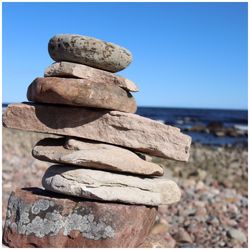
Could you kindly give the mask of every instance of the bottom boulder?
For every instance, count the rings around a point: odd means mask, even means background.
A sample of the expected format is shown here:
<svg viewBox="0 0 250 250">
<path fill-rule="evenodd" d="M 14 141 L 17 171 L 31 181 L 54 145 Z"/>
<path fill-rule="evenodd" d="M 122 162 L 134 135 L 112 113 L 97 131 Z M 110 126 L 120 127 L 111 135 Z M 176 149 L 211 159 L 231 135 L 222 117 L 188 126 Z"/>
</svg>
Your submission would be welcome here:
<svg viewBox="0 0 250 250">
<path fill-rule="evenodd" d="M 144 241 L 155 221 L 157 211 L 157 207 L 150 207 L 142 205 L 128 205 L 116 203 L 112 203 L 89 201 L 56 194 L 37 188 L 26 188 L 16 190 L 11 194 L 9 199 L 5 224 L 3 234 L 3 242 L 10 247 L 20 248 L 25 247 L 55 248 L 76 247 L 92 248 L 137 247 Z"/>
</svg>

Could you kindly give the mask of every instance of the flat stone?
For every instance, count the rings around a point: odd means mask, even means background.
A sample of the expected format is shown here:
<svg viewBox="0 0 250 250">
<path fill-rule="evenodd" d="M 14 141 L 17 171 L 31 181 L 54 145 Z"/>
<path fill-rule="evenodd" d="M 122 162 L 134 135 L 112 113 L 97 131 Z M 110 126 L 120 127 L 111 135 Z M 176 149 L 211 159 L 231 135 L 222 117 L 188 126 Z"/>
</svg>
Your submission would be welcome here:
<svg viewBox="0 0 250 250">
<path fill-rule="evenodd" d="M 64 77 L 79 78 L 91 81 L 92 82 L 99 83 L 99 84 L 104 82 L 105 83 L 114 84 L 120 87 L 129 91 L 135 92 L 139 90 L 135 83 L 130 80 L 118 75 L 102 70 L 80 64 L 68 62 L 56 62 L 48 67 L 45 71 L 44 76 L 47 77 Z"/>
<path fill-rule="evenodd" d="M 136 247 L 142 243 L 149 232 L 155 220 L 156 214 L 156 208 L 143 206 L 96 202 L 70 198 L 69 200 L 64 196 L 60 196 L 38 188 L 31 188 L 27 189 L 19 189 L 12 193 L 9 199 L 7 211 L 7 218 L 3 232 L 3 242 L 10 247 L 17 248 L 28 248 L 32 247 L 47 248 L 107 248 L 120 247 L 124 248 L 131 247 Z"/>
<path fill-rule="evenodd" d="M 182 134 L 179 129 L 156 121 L 133 114 L 116 111 L 98 110 L 75 107 L 71 107 L 51 105 L 25 104 L 13 104 L 8 106 L 3 116 L 3 125 L 6 127 L 38 132 L 56 134 L 70 136 L 104 142 L 129 148 L 152 155 L 177 160 L 184 161 L 188 160 L 191 141 L 191 137 L 187 135 Z"/>
<path fill-rule="evenodd" d="M 136 154 L 129 150 L 119 147 L 107 144 L 90 141 L 81 141 L 72 139 L 68 139 L 65 145 L 65 138 L 54 139 L 56 138 L 47 138 L 38 142 L 33 149 L 32 154 L 35 158 L 43 161 L 47 161 L 55 163 L 62 163 L 75 165 L 83 167 L 119 172 L 131 173 L 133 174 L 154 176 L 155 175 L 163 175 L 163 169 L 158 165 L 154 163 L 146 161 L 142 159 Z"/>
<path fill-rule="evenodd" d="M 132 54 L 128 50 L 117 45 L 112 43 L 103 41 L 95 38 L 84 36 L 79 35 L 63 34 L 59 34 L 61 35 L 56 35 L 50 39 L 48 46 L 48 50 L 50 55 L 53 60 L 58 61 L 66 61 L 78 63 L 90 66 L 96 68 L 101 69 L 112 72 L 117 72 L 127 67 L 131 63 L 132 59 Z"/>
<path fill-rule="evenodd" d="M 88 107 L 100 108 L 134 113 L 137 108 L 136 101 L 130 93 L 116 85 L 112 84 L 108 84 L 104 82 L 100 83 L 91 82 L 91 81 L 83 79 L 68 78 L 50 77 L 44 78 L 37 78 L 32 82 L 28 88 L 27 94 L 27 98 L 29 101 L 53 104 L 61 104 L 77 106 Z"/>
<path fill-rule="evenodd" d="M 71 196 L 83 197 L 89 199 L 105 201 L 119 202 L 131 204 L 140 204 L 154 206 L 171 204 L 180 200 L 181 192 L 178 186 L 174 181 L 161 178 L 143 178 L 121 174 L 107 172 L 105 171 L 78 168 L 68 165 L 60 166 L 62 165 L 53 165 L 47 169 L 43 177 L 42 183 L 44 188 L 53 192 L 65 194 Z"/>
</svg>

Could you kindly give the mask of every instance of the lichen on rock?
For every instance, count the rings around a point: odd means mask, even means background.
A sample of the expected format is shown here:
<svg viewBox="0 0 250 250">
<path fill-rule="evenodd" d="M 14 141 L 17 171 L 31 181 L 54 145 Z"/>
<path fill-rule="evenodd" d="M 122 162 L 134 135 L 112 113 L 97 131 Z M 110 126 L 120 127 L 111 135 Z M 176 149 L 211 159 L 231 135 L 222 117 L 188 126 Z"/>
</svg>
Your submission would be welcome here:
<svg viewBox="0 0 250 250">
<path fill-rule="evenodd" d="M 11 196 L 9 200 L 8 210 L 6 220 L 6 226 L 10 227 L 12 231 L 16 231 L 20 234 L 27 235 L 34 235 L 39 238 L 49 235 L 57 235 L 63 228 L 63 235 L 67 236 L 71 234 L 72 231 L 78 231 L 86 238 L 96 240 L 109 238 L 113 238 L 115 235 L 115 231 L 113 227 L 105 222 L 107 219 L 98 218 L 96 219 L 92 211 L 87 211 L 84 209 L 79 209 L 79 207 L 75 207 L 71 213 L 67 214 L 60 214 L 61 207 L 55 204 L 55 202 L 45 199 L 40 199 L 30 204 L 29 204 L 24 201 L 13 196 Z"/>
</svg>

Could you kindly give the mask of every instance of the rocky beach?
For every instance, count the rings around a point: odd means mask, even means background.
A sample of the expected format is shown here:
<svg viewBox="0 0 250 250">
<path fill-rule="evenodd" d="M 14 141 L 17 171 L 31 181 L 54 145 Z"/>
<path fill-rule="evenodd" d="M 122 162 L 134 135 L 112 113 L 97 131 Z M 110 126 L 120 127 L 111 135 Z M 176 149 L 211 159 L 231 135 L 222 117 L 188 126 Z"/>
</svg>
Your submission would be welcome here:
<svg viewBox="0 0 250 250">
<path fill-rule="evenodd" d="M 52 37 L 48 43 L 48 53 L 55 62 L 44 70 L 44 77 L 36 77 L 27 88 L 27 102 L 9 104 L 3 114 L 3 214 L 4 218 L 3 243 L 10 247 L 69 248 L 158 247 L 247 247 L 247 180 L 247 136 L 245 112 L 240 111 L 228 116 L 227 111 L 197 112 L 188 115 L 188 110 L 183 117 L 172 111 L 177 117 L 171 122 L 159 120 L 137 112 L 137 101 L 132 95 L 140 90 L 134 82 L 115 74 L 131 64 L 133 57 L 129 50 L 119 45 L 91 37 L 72 34 L 60 34 Z M 202 134 L 202 138 L 208 138 L 207 134 L 217 138 L 203 141 L 196 137 L 194 133 Z M 215 119 L 214 113 L 227 115 L 220 121 Z M 234 143 L 228 139 L 221 143 L 227 137 L 234 138 Z M 237 137 L 241 137 L 241 143 L 237 143 Z"/>
<path fill-rule="evenodd" d="M 192 144 L 189 162 L 185 163 L 177 162 L 156 157 L 147 157 L 147 160 L 160 164 L 164 169 L 166 178 L 174 179 L 182 190 L 182 199 L 176 204 L 159 207 L 156 221 L 152 230 L 143 247 L 247 247 L 248 227 L 247 221 L 248 215 L 247 171 L 247 149 L 244 145 L 224 146 L 219 147 L 199 144 Z M 48 137 L 48 134 L 29 132 L 3 128 L 3 226 L 5 221 L 7 202 L 11 191 L 19 187 L 42 187 L 41 180 L 45 170 L 52 164 L 32 158 L 31 152 L 37 141 Z M 50 135 L 51 138 L 60 138 L 60 136 L 56 136 Z"/>
</svg>

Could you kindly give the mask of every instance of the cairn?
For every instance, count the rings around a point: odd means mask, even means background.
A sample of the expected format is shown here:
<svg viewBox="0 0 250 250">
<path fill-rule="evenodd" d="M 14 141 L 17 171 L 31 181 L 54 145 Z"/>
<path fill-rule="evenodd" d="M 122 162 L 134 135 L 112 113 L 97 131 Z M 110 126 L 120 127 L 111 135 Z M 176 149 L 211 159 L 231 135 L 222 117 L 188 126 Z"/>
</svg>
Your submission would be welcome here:
<svg viewBox="0 0 250 250">
<path fill-rule="evenodd" d="M 76 35 L 57 35 L 50 39 L 48 47 L 50 55 L 56 62 L 45 70 L 44 78 L 37 78 L 29 85 L 27 93 L 28 103 L 9 105 L 3 117 L 3 123 L 5 127 L 59 135 L 62 138 L 46 138 L 38 142 L 33 149 L 32 154 L 36 159 L 55 163 L 46 170 L 42 180 L 43 189 L 35 188 L 24 188 L 13 191 L 9 199 L 3 240 L 9 247 L 137 247 L 142 244 L 155 221 L 158 206 L 170 204 L 179 201 L 181 194 L 176 182 L 161 177 L 164 171 L 160 166 L 147 160 L 145 154 L 181 161 L 188 161 L 191 138 L 181 133 L 179 129 L 136 115 L 136 102 L 130 92 L 138 91 L 137 84 L 114 73 L 126 68 L 132 62 L 132 54 L 127 50 L 117 45 L 89 37 Z"/>
</svg>

